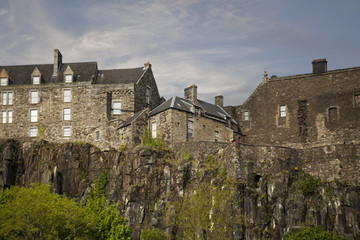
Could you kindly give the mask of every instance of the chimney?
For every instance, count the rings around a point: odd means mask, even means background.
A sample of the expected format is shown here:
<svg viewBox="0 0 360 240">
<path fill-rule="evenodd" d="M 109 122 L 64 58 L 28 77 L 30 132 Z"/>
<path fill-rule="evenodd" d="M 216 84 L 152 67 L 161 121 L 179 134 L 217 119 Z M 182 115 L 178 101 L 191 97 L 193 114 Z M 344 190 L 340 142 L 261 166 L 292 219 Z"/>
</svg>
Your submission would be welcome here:
<svg viewBox="0 0 360 240">
<path fill-rule="evenodd" d="M 62 55 L 58 49 L 54 49 L 54 64 L 53 75 L 56 76 L 58 75 L 60 68 L 62 64 Z"/>
<path fill-rule="evenodd" d="M 223 107 L 223 97 L 219 92 L 217 96 L 215 96 L 215 105 L 217 105 L 221 107 Z"/>
<path fill-rule="evenodd" d="M 185 98 L 191 100 L 194 104 L 197 100 L 197 86 L 194 84 L 193 84 L 189 86 L 184 89 L 184 96 Z"/>
<path fill-rule="evenodd" d="M 323 59 L 316 59 L 312 61 L 313 69 L 313 74 L 318 74 L 325 73 L 327 70 L 327 62 L 325 58 Z"/>
<path fill-rule="evenodd" d="M 143 67 L 144 70 L 152 67 L 151 66 L 151 65 L 149 61 L 145 63 L 144 64 L 144 69 Z"/>
</svg>

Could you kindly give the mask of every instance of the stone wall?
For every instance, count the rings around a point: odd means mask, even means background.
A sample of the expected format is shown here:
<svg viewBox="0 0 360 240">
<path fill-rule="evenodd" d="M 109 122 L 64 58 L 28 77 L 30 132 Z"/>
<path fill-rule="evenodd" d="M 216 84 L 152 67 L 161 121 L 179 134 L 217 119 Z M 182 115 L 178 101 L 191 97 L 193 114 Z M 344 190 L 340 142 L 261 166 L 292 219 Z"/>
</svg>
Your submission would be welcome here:
<svg viewBox="0 0 360 240">
<path fill-rule="evenodd" d="M 301 146 L 304 144 L 331 144 L 352 141 L 360 137 L 358 129 L 359 125 L 360 111 L 360 89 L 359 84 L 360 68 L 350 68 L 352 69 L 335 70 L 320 74 L 310 74 L 298 75 L 287 77 L 273 77 L 261 83 L 259 86 L 243 105 L 235 107 L 227 107 L 226 110 L 235 117 L 240 125 L 242 131 L 246 136 L 246 141 L 250 143 L 260 143 L 279 144 L 291 146 Z M 286 117 L 280 117 L 280 106 L 285 106 L 286 110 Z M 247 110 L 249 114 L 249 120 L 244 120 L 244 113 Z"/>
</svg>

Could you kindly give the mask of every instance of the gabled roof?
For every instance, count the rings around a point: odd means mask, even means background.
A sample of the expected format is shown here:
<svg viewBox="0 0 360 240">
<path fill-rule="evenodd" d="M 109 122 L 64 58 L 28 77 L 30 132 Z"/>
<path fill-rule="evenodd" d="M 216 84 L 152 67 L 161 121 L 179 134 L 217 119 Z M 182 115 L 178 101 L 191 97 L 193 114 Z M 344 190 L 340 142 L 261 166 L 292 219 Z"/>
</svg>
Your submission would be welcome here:
<svg viewBox="0 0 360 240">
<path fill-rule="evenodd" d="M 193 113 L 192 109 L 193 109 L 197 108 L 196 104 L 191 101 L 190 100 L 174 96 L 163 103 L 149 113 L 149 117 L 169 109 L 175 109 L 186 112 Z M 226 113 L 226 111 L 219 106 L 197 99 L 198 104 L 205 110 L 205 117 L 208 116 L 224 121 L 228 118 L 231 118 L 230 115 Z M 232 118 L 232 122 L 236 123 Z"/>
<path fill-rule="evenodd" d="M 97 62 L 84 62 L 82 63 L 62 63 L 61 67 L 57 77 L 53 77 L 53 64 L 40 64 L 26 65 L 4 66 L 0 66 L 0 70 L 5 69 L 8 74 L 11 81 L 10 85 L 18 85 L 31 84 L 31 75 L 36 67 L 38 68 L 41 74 L 42 78 L 42 83 L 58 83 L 63 82 L 63 74 L 68 65 L 74 73 L 74 78 L 76 82 L 91 81 L 97 69 Z"/>
<path fill-rule="evenodd" d="M 120 83 L 125 84 L 132 83 L 136 83 L 141 77 L 146 70 L 147 69 L 141 68 L 132 68 L 130 69 L 123 69 L 103 70 L 99 70 L 98 75 L 98 77 L 96 81 L 96 84 L 116 84 Z"/>
<path fill-rule="evenodd" d="M 123 123 L 119 126 L 119 129 L 127 126 L 131 125 L 133 121 L 134 121 L 146 111 L 146 109 L 143 110 L 136 113 L 130 117 Z"/>
</svg>

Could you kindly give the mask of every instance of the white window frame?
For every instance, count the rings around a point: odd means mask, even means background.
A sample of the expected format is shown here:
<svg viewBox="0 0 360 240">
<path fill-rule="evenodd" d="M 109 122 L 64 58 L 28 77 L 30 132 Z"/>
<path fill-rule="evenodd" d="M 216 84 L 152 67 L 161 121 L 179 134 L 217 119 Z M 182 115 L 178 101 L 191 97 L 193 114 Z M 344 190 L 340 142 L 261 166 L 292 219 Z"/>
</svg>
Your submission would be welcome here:
<svg viewBox="0 0 360 240">
<path fill-rule="evenodd" d="M 280 117 L 286 117 L 287 115 L 287 109 L 286 105 L 280 105 L 279 108 Z"/>
<path fill-rule="evenodd" d="M 193 125 L 193 121 L 192 120 L 188 120 L 187 123 L 187 137 L 190 138 L 188 137 L 193 137 L 194 133 Z"/>
<path fill-rule="evenodd" d="M 3 77 L 1 78 L 0 79 L 0 86 L 7 86 L 8 84 L 8 78 L 7 77 Z"/>
<path fill-rule="evenodd" d="M 67 108 L 63 108 L 63 119 L 64 121 L 68 121 L 71 120 L 71 108 L 69 107 L 65 107 Z"/>
<path fill-rule="evenodd" d="M 13 103 L 13 92 L 9 91 L 11 92 L 2 92 L 2 105 L 12 105 Z"/>
<path fill-rule="evenodd" d="M 7 111 L 5 110 L 4 109 L 1 113 L 1 123 L 5 124 L 6 122 L 7 124 Z"/>
<path fill-rule="evenodd" d="M 69 137 L 71 137 L 72 132 L 72 128 L 69 126 L 64 126 L 62 129 L 62 136 L 66 138 Z"/>
<path fill-rule="evenodd" d="M 152 138 L 156 138 L 157 136 L 157 126 L 156 122 L 152 122 L 152 128 L 151 126 L 152 134 Z"/>
<path fill-rule="evenodd" d="M 39 91 L 37 90 L 31 90 L 30 93 L 30 103 L 33 104 L 38 104 L 40 102 Z M 33 95 L 34 94 L 36 95 Z"/>
<path fill-rule="evenodd" d="M 8 123 L 13 123 L 13 110 L 8 110 L 7 113 L 7 119 Z"/>
<path fill-rule="evenodd" d="M 38 109 L 30 109 L 30 122 L 38 122 Z"/>
<path fill-rule="evenodd" d="M 68 83 L 72 83 L 73 81 L 73 74 L 65 74 L 65 81 L 63 82 Z"/>
<path fill-rule="evenodd" d="M 29 137 L 37 137 L 38 135 L 38 128 L 36 127 L 30 127 L 29 132 Z"/>
<path fill-rule="evenodd" d="M 33 76 L 32 81 L 33 85 L 39 85 L 40 83 L 40 76 Z"/>
<path fill-rule="evenodd" d="M 112 102 L 113 114 L 116 115 L 121 115 L 121 100 L 115 100 Z M 117 109 L 116 107 L 115 104 L 116 105 L 118 105 Z"/>
<path fill-rule="evenodd" d="M 72 98 L 71 89 L 64 89 L 63 92 L 63 102 L 71 102 L 72 100 Z"/>
<path fill-rule="evenodd" d="M 219 131 L 214 131 L 214 138 L 215 142 L 218 142 L 219 136 Z"/>
<path fill-rule="evenodd" d="M 244 121 L 248 121 L 249 119 L 249 111 L 244 111 L 243 119 Z"/>
</svg>

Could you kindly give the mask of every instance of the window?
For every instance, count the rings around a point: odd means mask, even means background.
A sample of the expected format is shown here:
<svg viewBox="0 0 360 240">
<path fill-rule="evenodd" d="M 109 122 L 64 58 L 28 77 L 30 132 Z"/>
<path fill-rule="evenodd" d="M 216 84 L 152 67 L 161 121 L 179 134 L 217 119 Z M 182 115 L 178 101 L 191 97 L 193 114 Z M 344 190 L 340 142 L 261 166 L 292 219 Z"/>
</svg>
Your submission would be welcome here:
<svg viewBox="0 0 360 240">
<path fill-rule="evenodd" d="M 248 111 L 244 111 L 243 115 L 244 113 L 243 117 L 244 121 L 248 121 L 249 119 L 249 112 Z"/>
<path fill-rule="evenodd" d="M 31 109 L 30 112 L 30 122 L 37 122 L 38 120 L 38 109 Z"/>
<path fill-rule="evenodd" d="M 338 109 L 336 107 L 332 107 L 328 109 L 328 117 L 330 122 L 334 122 L 338 120 Z"/>
<path fill-rule="evenodd" d="M 8 123 L 12 123 L 13 121 L 13 111 L 12 110 L 8 110 Z"/>
<path fill-rule="evenodd" d="M 40 76 L 33 76 L 33 84 L 37 85 L 40 84 Z"/>
<path fill-rule="evenodd" d="M 2 123 L 7 123 L 7 111 L 2 111 Z"/>
<path fill-rule="evenodd" d="M 153 122 L 152 125 L 152 129 L 151 127 L 152 131 L 152 138 L 156 138 L 157 135 L 156 122 Z"/>
<path fill-rule="evenodd" d="M 63 120 L 71 120 L 71 109 L 69 108 L 64 108 L 63 111 Z"/>
<path fill-rule="evenodd" d="M 39 103 L 39 94 L 38 90 L 34 90 L 30 91 L 30 102 L 31 104 L 35 104 Z"/>
<path fill-rule="evenodd" d="M 63 127 L 63 137 L 70 137 L 71 135 L 71 127 Z"/>
<path fill-rule="evenodd" d="M 73 80 L 73 75 L 71 74 L 66 74 L 65 77 L 65 83 L 71 83 Z"/>
<path fill-rule="evenodd" d="M 286 117 L 286 106 L 284 105 L 280 105 L 280 109 L 279 107 L 280 111 L 280 117 Z"/>
<path fill-rule="evenodd" d="M 96 141 L 99 141 L 100 137 L 100 132 L 98 131 L 96 131 L 95 134 Z"/>
<path fill-rule="evenodd" d="M 219 133 L 220 132 L 216 131 L 214 133 L 214 138 L 215 142 L 218 142 Z"/>
<path fill-rule="evenodd" d="M 3 92 L 2 95 L 2 105 L 12 105 L 13 103 L 13 93 L 11 92 Z"/>
<path fill-rule="evenodd" d="M 150 102 L 150 92 L 151 90 L 149 86 L 147 86 L 146 91 L 146 104 L 149 104 Z"/>
<path fill-rule="evenodd" d="M 0 86 L 7 86 L 8 84 L 8 78 L 4 77 L 2 78 L 0 78 Z"/>
<path fill-rule="evenodd" d="M 120 115 L 121 113 L 121 102 L 119 101 L 113 101 L 113 114 L 116 115 Z"/>
<path fill-rule="evenodd" d="M 34 127 L 31 127 L 29 131 L 29 136 L 32 137 L 36 137 L 38 133 L 38 129 Z"/>
<path fill-rule="evenodd" d="M 187 137 L 190 138 L 188 137 L 193 137 L 193 121 L 188 120 L 187 125 Z"/>
<path fill-rule="evenodd" d="M 71 102 L 72 98 L 71 91 L 71 89 L 64 89 L 63 92 L 63 97 L 64 97 L 63 101 L 66 102 Z"/>
</svg>

